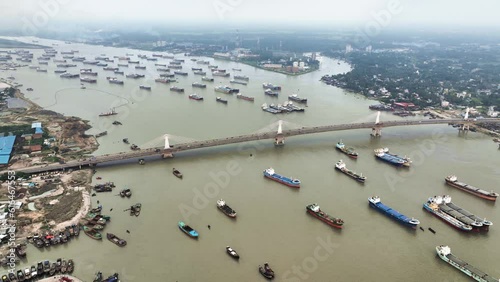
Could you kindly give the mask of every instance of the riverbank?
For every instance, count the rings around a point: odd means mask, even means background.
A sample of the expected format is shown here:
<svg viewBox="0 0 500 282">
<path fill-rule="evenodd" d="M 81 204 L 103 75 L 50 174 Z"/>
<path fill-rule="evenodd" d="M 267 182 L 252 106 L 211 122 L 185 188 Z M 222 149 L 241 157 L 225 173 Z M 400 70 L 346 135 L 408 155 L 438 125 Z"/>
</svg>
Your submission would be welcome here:
<svg viewBox="0 0 500 282">
<path fill-rule="evenodd" d="M 80 220 L 91 208 L 90 194 L 93 171 L 89 170 L 58 172 L 28 176 L 17 174 L 15 169 L 37 165 L 45 165 L 55 162 L 61 162 L 80 158 L 97 150 L 99 145 L 94 136 L 84 134 L 90 127 L 87 122 L 77 117 L 68 117 L 52 111 L 45 110 L 37 104 L 25 97 L 26 96 L 17 88 L 14 97 L 25 102 L 26 106 L 22 108 L 6 109 L 4 115 L 0 116 L 0 131 L 13 132 L 17 136 L 8 170 L 14 173 L 15 181 L 13 185 L 5 182 L 0 185 L 0 202 L 9 203 L 9 187 L 14 187 L 16 191 L 15 200 L 20 206 L 10 223 L 16 226 L 15 242 L 19 244 L 27 242 L 27 238 L 37 233 L 41 234 L 45 232 L 55 234 L 68 226 L 77 225 Z M 34 152 L 25 149 L 26 141 L 30 144 L 36 140 L 26 140 L 20 136 L 30 132 L 32 122 L 41 122 L 44 134 L 39 142 L 43 144 L 40 151 Z M 0 248 L 0 255 L 5 256 L 9 251 L 9 244 L 3 244 Z M 45 141 L 51 139 L 50 146 Z"/>
<path fill-rule="evenodd" d="M 279 73 L 291 76 L 298 76 L 309 73 L 319 70 L 319 67 L 312 68 L 305 70 L 307 71 L 295 72 L 289 72 L 285 70 L 281 70 L 268 68 L 261 67 L 258 63 L 254 63 L 249 61 L 236 61 L 225 59 L 218 57 L 211 57 L 215 60 L 229 61 L 232 62 L 240 63 L 254 67 L 260 69 L 272 72 Z"/>
</svg>

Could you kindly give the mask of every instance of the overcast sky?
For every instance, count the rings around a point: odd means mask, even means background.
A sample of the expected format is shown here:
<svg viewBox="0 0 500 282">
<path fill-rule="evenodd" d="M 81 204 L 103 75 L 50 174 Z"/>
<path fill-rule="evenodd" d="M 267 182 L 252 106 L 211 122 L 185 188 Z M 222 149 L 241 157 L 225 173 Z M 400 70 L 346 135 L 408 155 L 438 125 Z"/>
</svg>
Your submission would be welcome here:
<svg viewBox="0 0 500 282">
<path fill-rule="evenodd" d="M 49 15 L 50 20 L 74 20 L 91 21 L 114 20 L 142 20 L 164 22 L 208 22 L 216 24 L 243 22 L 266 23 L 292 23 L 298 25 L 305 23 L 326 23 L 337 24 L 344 23 L 349 24 L 364 25 L 376 19 L 376 14 L 390 15 L 388 25 L 392 26 L 430 24 L 467 26 L 478 25 L 500 26 L 500 0 L 391 0 L 225 0 L 41 0 L 0 1 L 0 19 L 8 19 L 12 23 L 18 23 L 24 18 L 35 22 L 36 16 L 43 20 L 44 15 Z M 383 25 L 386 21 L 386 17 L 380 20 Z"/>
</svg>

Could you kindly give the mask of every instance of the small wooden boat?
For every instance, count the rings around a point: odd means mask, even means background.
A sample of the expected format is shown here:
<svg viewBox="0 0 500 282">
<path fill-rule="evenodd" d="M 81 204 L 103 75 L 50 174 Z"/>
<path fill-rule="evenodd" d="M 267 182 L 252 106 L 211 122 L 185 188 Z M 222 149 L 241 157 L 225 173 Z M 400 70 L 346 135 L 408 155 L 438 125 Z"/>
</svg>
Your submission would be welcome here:
<svg viewBox="0 0 500 282">
<path fill-rule="evenodd" d="M 173 171 L 172 171 L 175 176 L 181 179 L 183 178 L 183 174 L 178 170 L 174 168 L 173 167 Z"/>
<path fill-rule="evenodd" d="M 133 215 L 138 216 L 140 215 L 141 207 L 142 205 L 139 203 L 136 204 L 132 206 L 131 205 L 130 211 L 130 215 L 133 216 Z"/>
<path fill-rule="evenodd" d="M 139 161 L 138 161 L 140 165 L 144 165 L 145 164 L 145 160 L 143 159 L 139 159 Z"/>
<path fill-rule="evenodd" d="M 9 279 L 8 281 L 13 282 L 17 282 L 18 280 L 15 274 L 11 272 L 10 271 L 8 275 Z"/>
<path fill-rule="evenodd" d="M 38 262 L 37 265 L 37 274 L 38 276 L 42 276 L 44 271 L 43 266 L 43 262 Z"/>
<path fill-rule="evenodd" d="M 90 213 L 98 214 L 99 213 L 102 211 L 102 205 L 100 205 L 96 208 L 94 208 L 90 210 Z"/>
<path fill-rule="evenodd" d="M 60 258 L 58 258 L 56 262 L 56 272 L 60 272 L 62 264 L 62 259 Z"/>
<path fill-rule="evenodd" d="M 1 278 L 2 282 L 9 282 L 10 280 L 7 275 L 3 275 Z"/>
<path fill-rule="evenodd" d="M 120 280 L 118 278 L 119 274 L 118 276 L 118 273 L 116 273 L 103 280 L 101 281 L 104 282 L 119 282 Z"/>
<path fill-rule="evenodd" d="M 125 189 L 121 191 L 120 192 L 120 196 L 122 197 L 126 197 L 130 198 L 132 194 L 130 189 Z"/>
<path fill-rule="evenodd" d="M 16 254 L 20 257 L 26 257 L 26 246 L 25 244 L 22 244 L 18 245 L 15 249 Z"/>
<path fill-rule="evenodd" d="M 73 272 L 74 268 L 74 263 L 72 259 L 69 259 L 68 262 L 67 269 L 67 273 L 71 273 L 70 274 Z"/>
<path fill-rule="evenodd" d="M 65 274 L 67 271 L 67 262 L 66 260 L 62 260 L 61 269 L 61 273 Z"/>
<path fill-rule="evenodd" d="M 57 266 L 55 262 L 53 262 L 49 271 L 49 276 L 53 276 L 56 272 L 57 268 Z"/>
<path fill-rule="evenodd" d="M 107 239 L 113 243 L 121 247 L 122 247 L 126 246 L 127 242 L 124 240 L 119 238 L 115 235 L 111 233 L 107 233 Z"/>
<path fill-rule="evenodd" d="M 96 224 L 92 226 L 92 229 L 97 230 L 102 230 L 104 229 L 104 225 L 98 224 Z"/>
<path fill-rule="evenodd" d="M 198 238 L 199 235 L 196 230 L 195 230 L 188 225 L 181 221 L 179 221 L 178 224 L 179 229 L 189 236 L 193 238 Z"/>
<path fill-rule="evenodd" d="M 128 138 L 124 138 L 122 141 L 126 144 L 129 144 L 129 142 Z"/>
<path fill-rule="evenodd" d="M 101 177 L 96 177 L 97 180 L 101 180 L 103 178 Z"/>
<path fill-rule="evenodd" d="M 96 230 L 85 225 L 83 227 L 84 233 L 93 239 L 98 240 L 102 240 L 102 235 Z"/>
<path fill-rule="evenodd" d="M 50 261 L 46 260 L 43 263 L 43 271 L 44 273 L 48 273 L 50 270 Z"/>
<path fill-rule="evenodd" d="M 263 265 L 265 266 L 259 266 L 259 271 L 262 275 L 268 279 L 273 279 L 275 275 L 273 270 L 269 267 L 268 263 L 267 262 Z"/>
<path fill-rule="evenodd" d="M 238 253 L 230 247 L 228 245 L 226 248 L 227 253 L 232 257 L 236 259 L 239 259 L 240 257 Z"/>
<path fill-rule="evenodd" d="M 97 272 L 93 281 L 94 282 L 102 282 L 102 274 L 99 270 L 99 272 Z"/>
<path fill-rule="evenodd" d="M 17 274 L 18 281 L 25 281 L 25 276 L 23 270 L 19 270 L 18 269 Z"/>
</svg>

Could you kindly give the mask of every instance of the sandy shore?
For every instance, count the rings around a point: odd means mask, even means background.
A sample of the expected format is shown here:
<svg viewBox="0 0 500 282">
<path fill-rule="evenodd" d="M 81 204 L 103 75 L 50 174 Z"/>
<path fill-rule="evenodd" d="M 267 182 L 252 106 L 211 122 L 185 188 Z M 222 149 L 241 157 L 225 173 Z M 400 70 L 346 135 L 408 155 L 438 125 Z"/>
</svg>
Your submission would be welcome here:
<svg viewBox="0 0 500 282">
<path fill-rule="evenodd" d="M 57 230 L 61 230 L 68 226 L 74 225 L 78 225 L 81 218 L 82 218 L 89 212 L 91 204 L 90 195 L 87 191 L 83 191 L 82 194 L 83 198 L 81 207 L 77 214 L 70 220 L 65 222 L 60 223 L 53 229 Z"/>
</svg>

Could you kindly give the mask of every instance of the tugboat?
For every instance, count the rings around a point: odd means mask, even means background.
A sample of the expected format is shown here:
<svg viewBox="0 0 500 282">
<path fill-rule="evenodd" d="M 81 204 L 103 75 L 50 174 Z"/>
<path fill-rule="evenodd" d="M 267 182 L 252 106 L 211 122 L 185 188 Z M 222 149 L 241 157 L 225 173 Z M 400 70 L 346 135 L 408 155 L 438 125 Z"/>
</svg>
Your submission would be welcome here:
<svg viewBox="0 0 500 282">
<path fill-rule="evenodd" d="M 306 207 L 307 212 L 320 220 L 333 227 L 341 229 L 343 226 L 344 222 L 343 220 L 339 218 L 335 218 L 327 214 L 320 209 L 319 205 L 315 203 L 316 204 L 311 204 L 307 206 Z"/>
<path fill-rule="evenodd" d="M 374 196 L 369 198 L 368 197 L 369 205 L 372 207 L 403 224 L 410 227 L 414 229 L 416 229 L 417 225 L 420 224 L 419 220 L 418 220 L 414 218 L 410 218 L 391 208 L 383 204 L 378 196 Z"/>
<path fill-rule="evenodd" d="M 188 225 L 181 221 L 179 221 L 178 224 L 179 229 L 189 236 L 193 238 L 198 238 L 199 234 L 193 229 Z"/>
<path fill-rule="evenodd" d="M 183 178 L 183 174 L 178 170 L 174 168 L 173 169 L 172 171 L 175 176 L 181 179 Z"/>
<path fill-rule="evenodd" d="M 282 176 L 276 173 L 275 172 L 273 168 L 269 168 L 263 171 L 265 177 L 290 187 L 296 188 L 300 188 L 300 184 L 301 184 L 300 180 L 296 179 L 294 179 Z"/>
<path fill-rule="evenodd" d="M 226 104 L 229 102 L 227 100 L 223 99 L 220 97 L 216 97 L 216 101 L 219 102 L 224 103 L 222 104 Z"/>
<path fill-rule="evenodd" d="M 350 157 L 354 159 L 357 159 L 358 157 L 358 153 L 353 150 L 355 149 L 351 148 L 347 148 L 344 143 L 343 143 L 341 139 L 336 145 L 336 148 Z"/>
<path fill-rule="evenodd" d="M 445 178 L 446 184 L 462 190 L 469 193 L 484 199 L 495 201 L 499 195 L 499 194 L 492 191 L 490 192 L 475 187 L 458 181 L 458 178 L 454 175 L 450 175 Z"/>
<path fill-rule="evenodd" d="M 468 276 L 472 278 L 477 281 L 484 282 L 495 282 L 500 281 L 500 279 L 491 276 L 487 274 L 466 262 L 455 256 L 451 253 L 451 249 L 449 246 L 441 245 L 436 247 L 436 251 L 438 255 L 441 259 L 459 270 Z"/>
<path fill-rule="evenodd" d="M 234 218 L 236 217 L 237 213 L 231 208 L 226 204 L 224 200 L 220 199 L 221 200 L 217 200 L 217 206 L 219 210 L 220 210 L 229 217 Z"/>
<path fill-rule="evenodd" d="M 127 242 L 124 240 L 119 238 L 115 235 L 111 233 L 107 233 L 107 239 L 118 246 L 122 247 L 126 246 Z"/>
<path fill-rule="evenodd" d="M 345 163 L 341 160 L 339 160 L 335 165 L 336 169 L 347 175 L 352 178 L 359 182 L 364 183 L 366 179 L 366 177 L 361 174 L 358 175 L 357 173 L 347 169 Z"/>
<path fill-rule="evenodd" d="M 232 257 L 238 260 L 240 257 L 238 253 L 230 247 L 228 245 L 226 248 L 227 253 Z"/>
<path fill-rule="evenodd" d="M 273 279 L 275 276 L 274 272 L 270 267 L 267 262 L 263 265 L 265 266 L 260 266 L 259 264 L 259 271 L 265 278 L 269 279 Z"/>
</svg>

